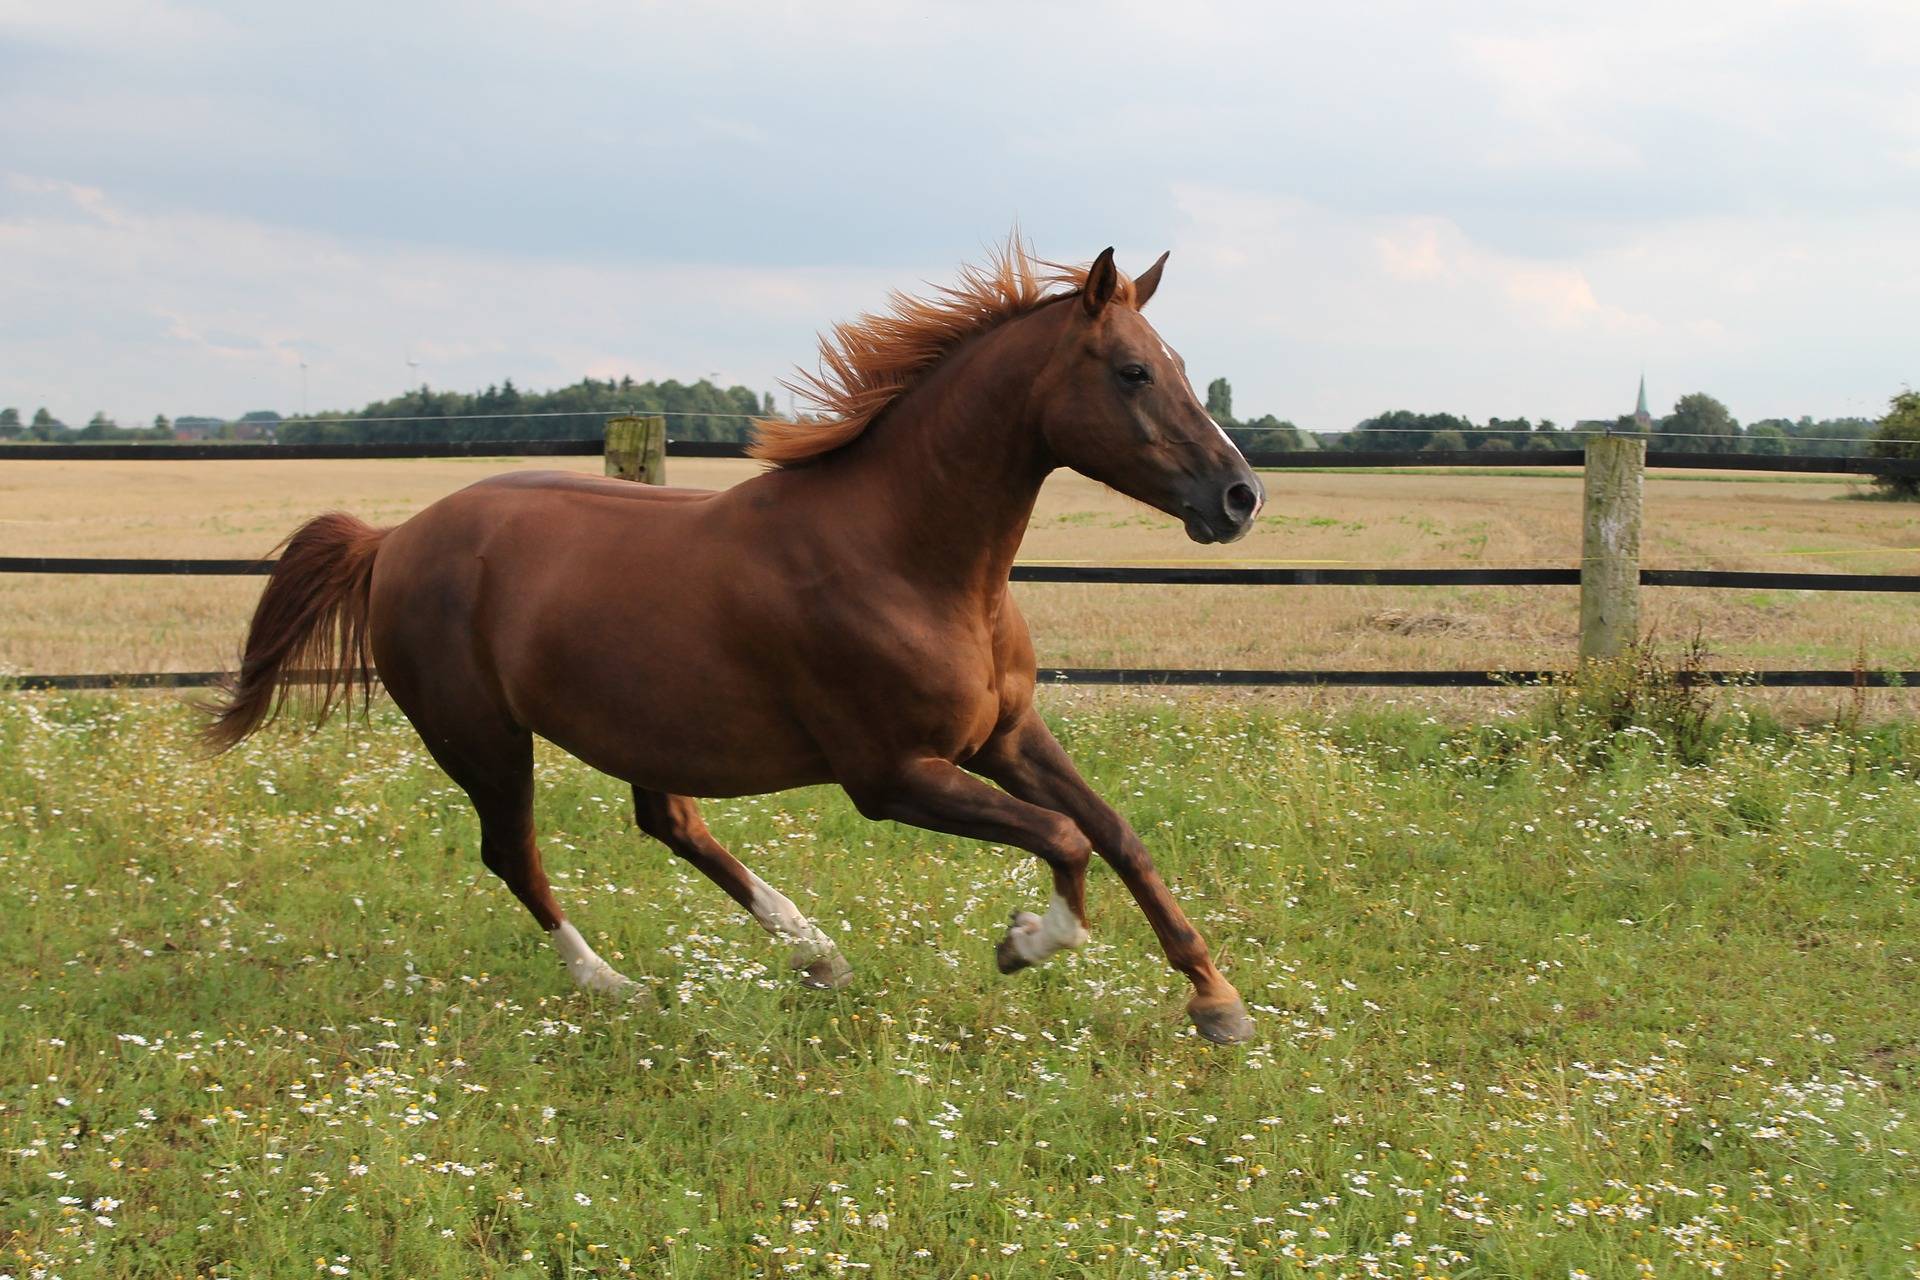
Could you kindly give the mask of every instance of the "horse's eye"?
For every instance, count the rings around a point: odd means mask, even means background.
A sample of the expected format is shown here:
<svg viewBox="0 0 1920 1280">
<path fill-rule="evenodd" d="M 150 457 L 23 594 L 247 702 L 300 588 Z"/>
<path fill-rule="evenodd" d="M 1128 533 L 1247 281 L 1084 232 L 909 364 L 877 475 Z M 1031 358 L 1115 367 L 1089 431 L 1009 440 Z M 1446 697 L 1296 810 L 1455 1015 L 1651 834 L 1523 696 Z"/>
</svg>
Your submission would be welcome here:
<svg viewBox="0 0 1920 1280">
<path fill-rule="evenodd" d="M 1123 366 L 1118 372 L 1122 380 L 1133 385 L 1146 385 L 1152 381 L 1151 373 L 1145 366 L 1136 363 Z"/>
</svg>

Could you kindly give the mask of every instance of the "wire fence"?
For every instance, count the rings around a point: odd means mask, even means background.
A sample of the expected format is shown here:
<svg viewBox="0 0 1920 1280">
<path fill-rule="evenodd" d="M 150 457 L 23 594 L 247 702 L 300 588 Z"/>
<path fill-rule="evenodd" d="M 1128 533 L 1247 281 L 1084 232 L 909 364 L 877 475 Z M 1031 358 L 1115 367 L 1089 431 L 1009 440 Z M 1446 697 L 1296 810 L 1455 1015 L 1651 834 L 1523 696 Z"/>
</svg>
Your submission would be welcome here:
<svg viewBox="0 0 1920 1280">
<path fill-rule="evenodd" d="M 0 461 L 226 461 L 599 456 L 605 451 L 602 437 L 563 439 L 485 439 L 453 441 L 318 443 L 132 442 L 0 444 Z M 1583 447 L 1516 451 L 1327 449 L 1245 450 L 1248 463 L 1261 469 L 1549 468 L 1585 466 Z M 1651 449 L 1646 460 L 1649 468 L 1920 477 L 1920 458 L 1884 458 L 1849 455 L 1807 456 L 1709 453 Z M 670 458 L 747 459 L 747 444 L 735 441 L 675 441 L 668 444 Z"/>
</svg>

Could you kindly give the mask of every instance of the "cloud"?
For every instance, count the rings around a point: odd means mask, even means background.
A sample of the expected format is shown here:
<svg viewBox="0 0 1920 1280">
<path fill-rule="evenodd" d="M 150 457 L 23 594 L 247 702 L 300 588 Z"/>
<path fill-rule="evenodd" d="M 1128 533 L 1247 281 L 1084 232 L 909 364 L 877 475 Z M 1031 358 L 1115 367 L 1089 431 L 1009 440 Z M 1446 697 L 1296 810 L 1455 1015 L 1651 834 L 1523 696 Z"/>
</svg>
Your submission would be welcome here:
<svg viewBox="0 0 1920 1280">
<path fill-rule="evenodd" d="M 1242 412 L 1272 412 L 1317 429 L 1339 429 L 1388 408 L 1446 409 L 1480 419 L 1493 415 L 1571 420 L 1623 412 L 1643 366 L 1660 399 L 1703 388 L 1722 396 L 1743 417 L 1853 412 L 1911 376 L 1910 325 L 1886 325 L 1905 300 L 1920 298 L 1920 216 L 1869 211 L 1816 221 L 1732 215 L 1643 228 L 1580 255 L 1538 258 L 1501 252 L 1448 219 L 1431 216 L 1359 216 L 1302 201 L 1196 185 L 1175 193 L 1183 224 L 1153 319 L 1201 376 L 1231 375 Z"/>
<path fill-rule="evenodd" d="M 260 407 L 298 408 L 300 362 L 309 363 L 311 407 L 349 407 L 403 390 L 411 376 L 466 389 L 511 376 L 524 385 L 556 385 L 587 373 L 692 378 L 714 371 L 762 389 L 808 352 L 821 321 L 871 304 L 895 279 L 840 271 L 687 264 L 635 267 L 365 243 L 212 215 L 133 213 L 99 190 L 33 176 L 8 175 L 8 191 L 32 203 L 0 221 L 0 265 L 19 304 L 0 319 L 0 368 L 33 371 L 0 392 L 28 411 L 44 402 L 66 420 L 83 420 L 98 408 L 132 422 L 158 411 L 236 413 Z"/>
</svg>

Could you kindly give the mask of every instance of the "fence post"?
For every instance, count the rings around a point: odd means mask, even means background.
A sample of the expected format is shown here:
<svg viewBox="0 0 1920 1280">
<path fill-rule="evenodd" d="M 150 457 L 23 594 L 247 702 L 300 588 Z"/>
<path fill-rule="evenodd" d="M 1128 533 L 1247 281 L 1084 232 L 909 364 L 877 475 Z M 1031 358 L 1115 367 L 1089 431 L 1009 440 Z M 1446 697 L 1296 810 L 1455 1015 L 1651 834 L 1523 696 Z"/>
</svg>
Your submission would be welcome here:
<svg viewBox="0 0 1920 1280">
<path fill-rule="evenodd" d="M 1639 637 L 1639 577 L 1646 443 L 1641 439 L 1606 434 L 1587 440 L 1584 471 L 1584 516 L 1581 578 L 1579 656 L 1582 661 L 1620 657 Z"/>
<path fill-rule="evenodd" d="M 625 415 L 608 419 L 605 425 L 604 468 L 607 476 L 656 485 L 665 485 L 666 422 L 663 416 L 639 416 Z"/>
</svg>

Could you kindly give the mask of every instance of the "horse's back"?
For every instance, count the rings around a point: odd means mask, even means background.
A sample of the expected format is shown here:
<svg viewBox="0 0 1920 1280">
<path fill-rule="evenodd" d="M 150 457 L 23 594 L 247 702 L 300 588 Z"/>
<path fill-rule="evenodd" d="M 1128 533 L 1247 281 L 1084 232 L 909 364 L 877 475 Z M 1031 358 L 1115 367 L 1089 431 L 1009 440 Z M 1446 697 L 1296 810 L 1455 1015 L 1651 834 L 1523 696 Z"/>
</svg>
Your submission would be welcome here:
<svg viewBox="0 0 1920 1280">
<path fill-rule="evenodd" d="M 375 568 L 371 624 L 376 662 L 390 685 L 421 685 L 419 700 L 480 696 L 498 702 L 501 714 L 613 774 L 655 789 L 703 795 L 769 790 L 824 779 L 818 753 L 796 725 L 783 690 L 791 654 L 772 637 L 791 634 L 803 605 L 778 588 L 783 573 L 754 552 L 759 541 L 744 502 L 723 501 L 729 491 L 668 489 L 569 473 L 531 472 L 490 478 L 446 496 L 391 532 Z"/>
<path fill-rule="evenodd" d="M 479 481 L 460 492 L 502 489 L 590 494 L 627 501 L 646 502 L 685 502 L 710 500 L 718 491 L 641 484 L 609 477 L 570 472 L 541 470 L 506 473 Z"/>
</svg>

